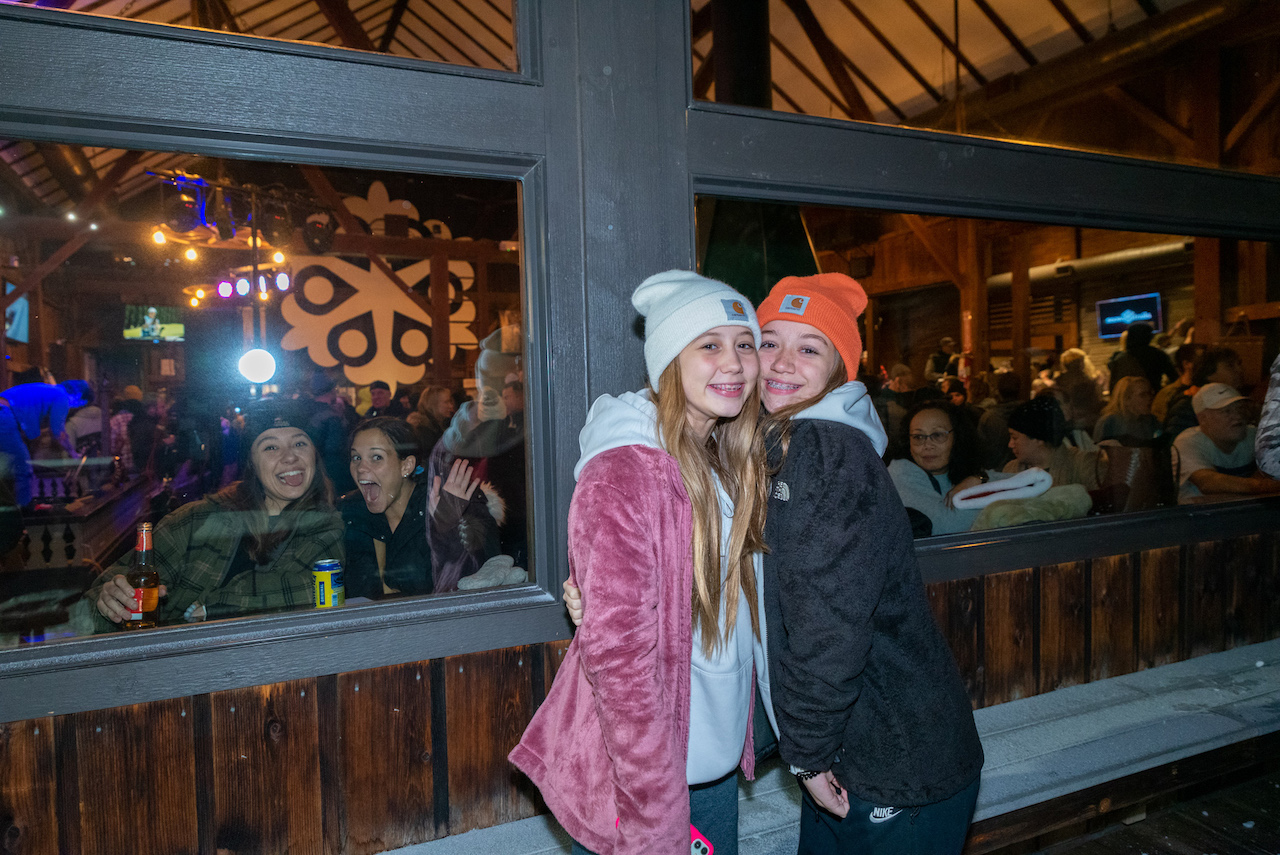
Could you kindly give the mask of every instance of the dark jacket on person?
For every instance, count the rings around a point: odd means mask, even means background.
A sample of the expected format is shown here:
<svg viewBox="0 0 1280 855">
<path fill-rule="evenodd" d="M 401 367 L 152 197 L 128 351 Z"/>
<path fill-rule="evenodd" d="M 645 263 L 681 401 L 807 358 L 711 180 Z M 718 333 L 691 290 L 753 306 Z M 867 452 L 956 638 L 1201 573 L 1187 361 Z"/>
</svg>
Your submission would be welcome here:
<svg viewBox="0 0 1280 855">
<path fill-rule="evenodd" d="M 979 776 L 984 759 L 968 696 L 949 649 L 932 617 L 915 557 L 910 522 L 876 448 L 858 426 L 802 414 L 796 418 L 785 462 L 773 480 L 765 538 L 770 551 L 764 556 L 764 598 L 773 704 L 777 715 L 782 759 L 790 764 L 815 771 L 832 770 L 839 783 L 859 798 L 877 805 L 907 807 L 936 803 L 961 792 Z M 769 456 L 775 464 L 780 453 L 774 447 Z"/>
<path fill-rule="evenodd" d="M 158 619 L 161 623 L 181 622 L 188 605 L 203 604 L 210 619 L 302 607 L 314 606 L 312 564 L 319 559 L 342 559 L 342 527 L 340 517 L 331 509 L 284 513 L 272 519 L 275 525 L 292 525 L 292 531 L 262 566 L 249 563 L 246 572 L 235 572 L 242 556 L 242 541 L 248 536 L 247 513 L 233 508 L 218 494 L 186 505 L 165 516 L 154 528 L 153 550 L 161 585 L 167 586 L 167 596 L 160 601 Z M 134 557 L 131 551 L 101 574 L 86 596 L 95 604 L 103 584 L 118 574 L 128 574 Z M 100 614 L 96 607 L 92 611 L 98 632 L 120 628 Z"/>
<path fill-rule="evenodd" d="M 430 490 L 426 484 L 417 483 L 401 520 L 393 533 L 384 514 L 375 514 L 369 511 L 361 494 L 357 489 L 342 497 L 338 505 L 345 526 L 344 541 L 346 556 L 344 567 L 344 581 L 347 597 L 365 597 L 377 600 L 385 595 L 384 584 L 396 592 L 407 595 L 432 593 L 434 589 L 430 548 L 427 539 L 427 509 Z M 374 541 L 385 543 L 385 571 L 380 575 Z"/>
<path fill-rule="evenodd" d="M 350 473 L 350 449 L 347 426 L 341 416 L 328 404 L 313 400 L 304 400 L 299 402 L 305 409 L 307 422 L 306 428 L 316 447 L 327 475 L 333 484 L 336 495 L 342 495 L 356 488 Z"/>
<path fill-rule="evenodd" d="M 1160 390 L 1166 383 L 1177 379 L 1178 371 L 1169 356 L 1163 351 L 1149 344 L 1133 346 L 1131 342 L 1127 349 L 1116 354 L 1109 365 L 1111 390 L 1113 391 L 1118 380 L 1127 376 L 1145 377 L 1153 390 Z"/>
</svg>

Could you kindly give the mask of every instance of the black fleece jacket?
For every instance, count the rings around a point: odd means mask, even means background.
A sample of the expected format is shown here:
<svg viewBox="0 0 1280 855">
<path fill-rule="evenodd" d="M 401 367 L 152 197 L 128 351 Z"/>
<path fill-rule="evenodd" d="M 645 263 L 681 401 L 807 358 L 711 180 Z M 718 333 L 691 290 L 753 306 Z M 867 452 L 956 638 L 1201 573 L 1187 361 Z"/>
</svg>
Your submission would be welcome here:
<svg viewBox="0 0 1280 855">
<path fill-rule="evenodd" d="M 884 466 L 867 437 L 853 426 L 823 420 L 796 420 L 784 465 L 775 478 L 767 512 L 764 592 L 772 700 L 780 729 L 780 754 L 789 764 L 816 771 L 832 770 L 839 783 L 862 800 L 885 806 L 906 807 L 937 803 L 961 791 L 979 776 L 984 758 L 968 698 L 952 656 L 929 609 L 915 556 L 909 520 Z"/>
</svg>

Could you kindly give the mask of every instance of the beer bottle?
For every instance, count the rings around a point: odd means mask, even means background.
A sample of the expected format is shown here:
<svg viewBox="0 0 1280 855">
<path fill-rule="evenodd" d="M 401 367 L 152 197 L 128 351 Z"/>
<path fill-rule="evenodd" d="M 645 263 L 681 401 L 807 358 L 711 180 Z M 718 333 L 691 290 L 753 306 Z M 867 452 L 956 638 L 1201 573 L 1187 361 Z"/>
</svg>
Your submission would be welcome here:
<svg viewBox="0 0 1280 855">
<path fill-rule="evenodd" d="M 147 628 L 156 626 L 158 606 L 160 581 L 152 550 L 153 525 L 148 522 L 138 524 L 133 567 L 126 577 L 133 590 L 133 601 L 129 616 L 123 624 L 124 628 L 131 629 Z"/>
</svg>

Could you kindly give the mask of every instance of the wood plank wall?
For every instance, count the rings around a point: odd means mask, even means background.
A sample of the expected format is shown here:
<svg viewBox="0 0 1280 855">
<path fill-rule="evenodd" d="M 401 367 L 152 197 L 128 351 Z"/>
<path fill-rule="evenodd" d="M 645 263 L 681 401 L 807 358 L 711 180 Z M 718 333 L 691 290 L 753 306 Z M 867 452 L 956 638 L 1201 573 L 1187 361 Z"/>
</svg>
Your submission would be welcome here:
<svg viewBox="0 0 1280 855">
<path fill-rule="evenodd" d="M 61 853 L 234 855 L 238 853 L 364 855 L 534 815 L 545 809 L 534 790 L 515 774 L 505 759 L 556 674 L 567 643 L 549 643 L 0 725 L 0 855 L 57 855 Z M 928 586 L 931 606 L 955 653 L 976 708 L 1280 635 L 1280 534 L 1270 533 L 1228 542 L 1205 543 L 1018 570 Z"/>
<path fill-rule="evenodd" d="M 1068 686 L 1103 679 L 1280 636 L 1280 534 L 1267 533 L 1229 541 L 1209 542 L 1030 568 L 928 585 L 929 600 L 939 624 L 952 649 L 976 709 Z"/>
</svg>

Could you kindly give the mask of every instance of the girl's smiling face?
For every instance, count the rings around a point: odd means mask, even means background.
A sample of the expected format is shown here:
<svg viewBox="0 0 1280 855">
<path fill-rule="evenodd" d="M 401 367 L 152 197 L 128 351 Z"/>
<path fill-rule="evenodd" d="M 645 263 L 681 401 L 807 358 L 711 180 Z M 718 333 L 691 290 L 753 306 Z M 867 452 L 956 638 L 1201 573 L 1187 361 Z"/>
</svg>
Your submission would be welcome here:
<svg viewBox="0 0 1280 855">
<path fill-rule="evenodd" d="M 736 417 L 741 411 L 752 384 L 756 382 L 760 367 L 754 337 L 749 329 L 734 325 L 725 325 L 710 330 L 697 338 L 684 348 L 677 358 L 679 365 L 688 421 L 704 439 L 719 419 Z"/>
<path fill-rule="evenodd" d="M 293 426 L 266 430 L 255 439 L 251 451 L 254 468 L 264 489 L 266 506 L 269 514 L 278 515 L 288 504 L 304 495 L 311 485 L 316 473 L 315 448 L 306 432 Z"/>
<path fill-rule="evenodd" d="M 797 321 L 773 320 L 762 328 L 759 386 L 763 405 L 768 412 L 775 412 L 784 407 L 814 399 L 822 392 L 831 378 L 838 357 L 836 349 L 829 339 L 815 327 Z"/>
</svg>

